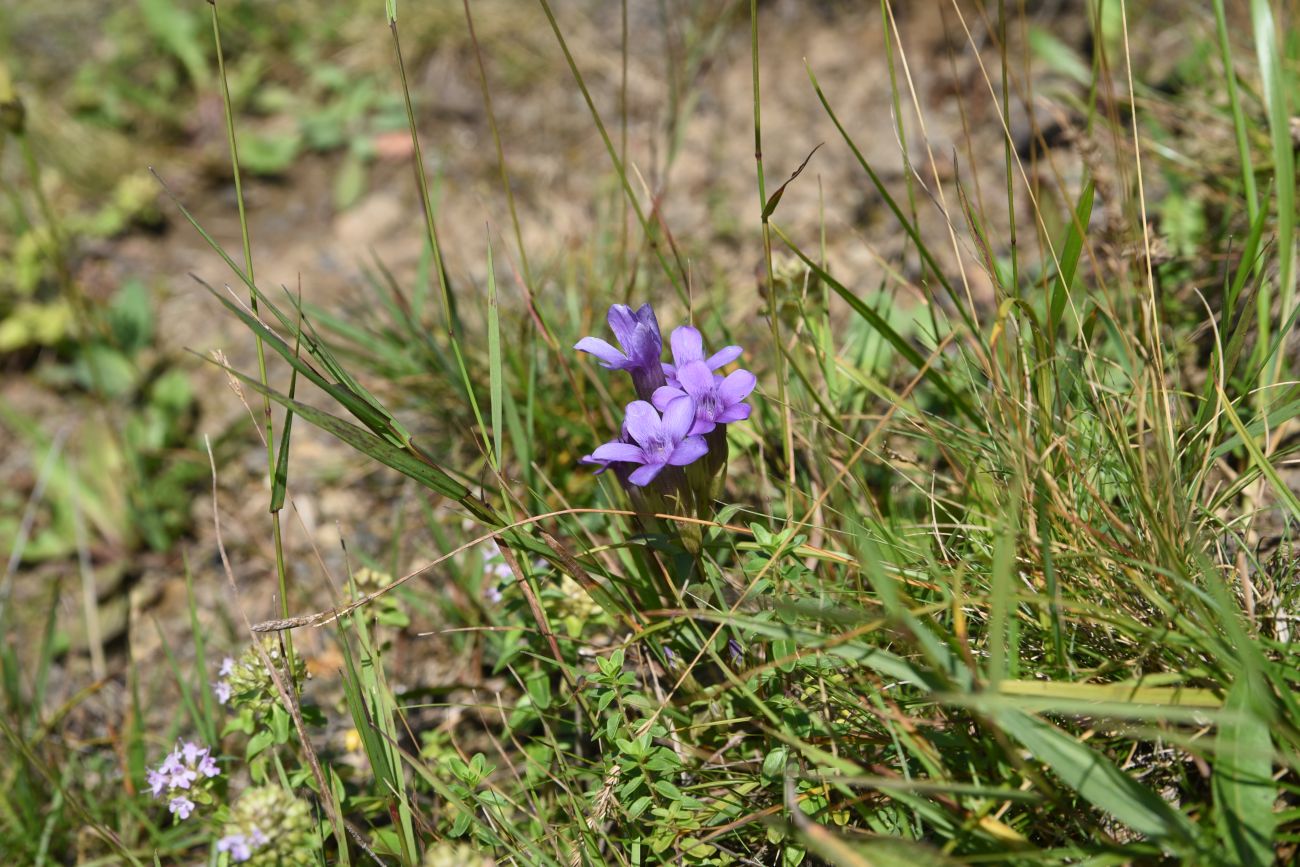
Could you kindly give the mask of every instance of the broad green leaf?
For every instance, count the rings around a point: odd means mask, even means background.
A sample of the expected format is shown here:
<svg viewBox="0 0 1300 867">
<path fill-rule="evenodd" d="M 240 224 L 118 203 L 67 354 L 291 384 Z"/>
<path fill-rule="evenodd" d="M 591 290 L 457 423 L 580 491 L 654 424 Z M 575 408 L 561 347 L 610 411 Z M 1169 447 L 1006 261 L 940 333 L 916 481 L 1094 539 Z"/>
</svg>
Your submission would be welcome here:
<svg viewBox="0 0 1300 867">
<path fill-rule="evenodd" d="M 1276 821 L 1274 810 L 1277 788 L 1273 781 L 1272 743 L 1269 724 L 1254 711 L 1249 678 L 1242 676 L 1229 691 L 1224 709 L 1234 711 L 1221 722 L 1217 733 L 1213 780 L 1216 823 L 1220 838 L 1233 857 L 1234 863 L 1251 867 L 1263 867 L 1275 863 L 1274 844 Z"/>
<path fill-rule="evenodd" d="M 1192 841 L 1194 834 L 1189 820 L 1155 793 L 1118 768 L 1105 757 L 1077 739 L 1045 721 L 1021 712 L 1007 709 L 996 712 L 994 718 L 999 727 L 1026 747 L 1036 759 L 1051 768 L 1064 784 L 1094 805 L 1137 832 L 1162 842 L 1185 847 Z"/>
</svg>

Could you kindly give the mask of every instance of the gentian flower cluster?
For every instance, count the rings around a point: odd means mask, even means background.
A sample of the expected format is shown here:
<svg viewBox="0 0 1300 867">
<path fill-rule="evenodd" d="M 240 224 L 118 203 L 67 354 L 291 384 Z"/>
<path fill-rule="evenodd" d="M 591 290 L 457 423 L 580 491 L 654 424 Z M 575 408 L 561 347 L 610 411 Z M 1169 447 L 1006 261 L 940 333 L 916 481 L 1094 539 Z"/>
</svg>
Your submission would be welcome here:
<svg viewBox="0 0 1300 867">
<path fill-rule="evenodd" d="M 147 782 L 152 796 L 156 798 L 167 798 L 169 802 L 169 811 L 180 820 L 186 820 L 195 809 L 198 803 L 205 803 L 211 800 L 206 783 L 219 775 L 220 771 L 208 748 L 198 746 L 195 742 L 185 741 L 165 757 L 158 767 L 147 772 Z"/>
<path fill-rule="evenodd" d="M 753 373 L 741 369 L 724 376 L 717 372 L 738 359 L 742 352 L 739 346 L 728 346 L 706 357 L 702 333 L 690 326 L 677 327 L 671 334 L 672 363 L 662 361 L 663 342 L 655 314 L 649 303 L 634 311 L 629 307 L 613 304 L 606 319 L 622 350 L 598 337 L 584 337 L 574 348 L 595 356 L 605 368 L 628 371 L 639 399 L 627 405 L 619 439 L 597 447 L 583 462 L 600 466 L 600 472 L 612 467 L 622 482 L 641 489 L 663 478 L 668 467 L 704 466 L 702 471 L 689 473 L 697 502 L 707 497 L 708 483 L 726 461 L 725 425 L 749 418 L 752 406 L 745 402 L 757 384 Z M 659 483 L 659 493 L 674 493 L 682 474 L 676 474 L 674 484 Z M 708 454 L 709 460 L 696 464 Z"/>
</svg>

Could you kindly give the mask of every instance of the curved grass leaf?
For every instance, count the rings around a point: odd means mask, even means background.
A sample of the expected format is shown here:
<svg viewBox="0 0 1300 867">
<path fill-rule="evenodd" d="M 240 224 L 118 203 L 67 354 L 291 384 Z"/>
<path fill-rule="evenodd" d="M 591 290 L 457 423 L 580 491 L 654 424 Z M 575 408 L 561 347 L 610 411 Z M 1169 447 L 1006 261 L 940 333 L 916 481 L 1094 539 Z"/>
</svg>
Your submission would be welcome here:
<svg viewBox="0 0 1300 867">
<path fill-rule="evenodd" d="M 1013 710 L 1001 710 L 993 716 L 998 726 L 1026 747 L 1036 759 L 1050 767 L 1064 784 L 1088 801 L 1135 831 L 1175 848 L 1186 848 L 1194 839 L 1193 828 L 1188 819 L 1159 796 L 1122 771 L 1101 754 L 1058 728 L 1038 718 Z"/>
</svg>

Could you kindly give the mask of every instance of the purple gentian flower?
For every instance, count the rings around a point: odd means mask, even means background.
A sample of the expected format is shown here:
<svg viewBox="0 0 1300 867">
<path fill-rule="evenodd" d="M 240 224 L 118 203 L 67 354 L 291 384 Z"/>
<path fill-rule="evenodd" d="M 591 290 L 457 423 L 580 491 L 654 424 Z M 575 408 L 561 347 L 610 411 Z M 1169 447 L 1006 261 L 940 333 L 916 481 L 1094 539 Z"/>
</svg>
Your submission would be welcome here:
<svg viewBox="0 0 1300 867">
<path fill-rule="evenodd" d="M 647 303 L 635 311 L 625 305 L 614 304 L 610 307 L 607 318 L 608 325 L 621 346 L 621 351 L 603 339 L 589 336 L 576 343 L 574 349 L 594 355 L 605 368 L 628 371 L 632 377 L 638 396 L 647 401 L 656 388 L 666 383 L 661 364 L 662 338 L 653 309 Z"/>
<path fill-rule="evenodd" d="M 705 361 L 691 361 L 681 366 L 677 371 L 680 388 L 665 386 L 656 390 L 653 399 L 654 406 L 662 408 L 686 395 L 693 399 L 696 410 L 695 422 L 689 433 L 693 435 L 706 434 L 714 430 L 715 426 L 747 419 L 751 411 L 750 405 L 742 401 L 755 389 L 756 379 L 751 372 L 742 369 L 734 371 L 725 378 L 714 374 Z"/>
<path fill-rule="evenodd" d="M 230 699 L 232 694 L 232 690 L 228 682 L 223 680 L 216 683 L 213 687 L 214 693 L 219 703 L 223 705 L 227 704 Z"/>
<path fill-rule="evenodd" d="M 217 841 L 217 848 L 219 852 L 228 852 L 233 862 L 243 862 L 251 859 L 253 846 L 244 834 L 232 834 L 223 837 Z"/>
<path fill-rule="evenodd" d="M 181 820 L 187 819 L 191 814 L 195 807 L 194 802 L 183 796 L 178 796 L 171 799 L 169 806 L 169 811 L 177 816 Z"/>
<path fill-rule="evenodd" d="M 228 677 L 233 671 L 235 660 L 231 657 L 227 656 L 223 659 L 218 673 L 219 677 Z"/>
<path fill-rule="evenodd" d="M 192 766 L 207 754 L 208 750 L 200 747 L 194 742 L 184 741 L 180 748 L 181 754 L 186 764 Z"/>
<path fill-rule="evenodd" d="M 710 371 L 715 371 L 736 360 L 742 353 L 742 348 L 735 345 L 725 347 L 706 359 L 704 355 L 703 340 L 701 333 L 692 326 L 680 326 L 674 330 L 670 336 L 670 342 L 673 358 L 673 364 L 663 363 L 662 368 L 667 378 L 667 384 L 674 387 L 679 387 L 678 371 L 687 364 L 694 361 L 703 362 Z"/>
<path fill-rule="evenodd" d="M 703 438 L 691 435 L 690 430 L 695 423 L 695 409 L 693 401 L 689 397 L 683 396 L 666 404 L 662 418 L 652 405 L 645 401 L 634 401 L 627 406 L 625 425 L 628 434 L 635 443 L 619 442 L 606 443 L 595 450 L 584 462 L 622 462 L 642 465 L 630 474 L 628 480 L 632 485 L 643 486 L 648 484 L 667 466 L 685 466 L 700 458 L 709 450 Z"/>
<path fill-rule="evenodd" d="M 158 797 L 168 785 L 167 777 L 163 775 L 160 771 L 151 769 L 147 773 L 147 782 L 153 797 Z"/>
<path fill-rule="evenodd" d="M 727 649 L 733 664 L 738 667 L 742 666 L 744 662 L 744 650 L 741 644 L 733 637 L 728 639 L 727 645 Z"/>
</svg>

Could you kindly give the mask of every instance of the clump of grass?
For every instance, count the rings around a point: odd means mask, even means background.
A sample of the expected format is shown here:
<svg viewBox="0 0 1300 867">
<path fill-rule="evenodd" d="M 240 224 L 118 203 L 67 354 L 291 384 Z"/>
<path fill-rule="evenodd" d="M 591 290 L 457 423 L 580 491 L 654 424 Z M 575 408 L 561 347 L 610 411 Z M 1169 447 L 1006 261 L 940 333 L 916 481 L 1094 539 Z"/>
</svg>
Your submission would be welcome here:
<svg viewBox="0 0 1300 867">
<path fill-rule="evenodd" d="M 764 327 L 749 331 L 728 313 L 735 291 L 691 288 L 661 209 L 640 194 L 551 8 L 542 6 L 604 143 L 624 213 L 633 210 L 644 268 L 628 267 L 619 232 L 593 239 L 601 281 L 670 306 L 681 293 L 697 326 L 747 345 L 760 382 L 749 425 L 728 427 L 726 482 L 680 506 L 586 474 L 577 461 L 609 437 L 631 392 L 568 349 L 611 301 L 564 283 L 536 260 L 507 285 L 489 254 L 483 289 L 448 274 L 419 150 L 418 105 L 406 83 L 396 9 L 388 7 L 395 64 L 403 82 L 426 226 L 426 272 L 410 287 L 379 269 L 372 309 L 350 320 L 268 291 L 216 243 L 251 302 L 212 293 L 269 351 L 257 376 L 226 370 L 263 399 L 274 510 L 289 502 L 290 423 L 271 429 L 272 402 L 408 478 L 429 501 L 425 528 L 444 553 L 427 568 L 442 584 L 430 598 L 413 589 L 425 573 L 353 582 L 350 600 L 313 613 L 281 576 L 282 618 L 249 626 L 250 644 L 276 689 L 216 737 L 252 777 L 315 815 L 295 825 L 318 861 L 719 864 L 1041 862 L 1265 864 L 1295 856 L 1296 660 L 1290 641 L 1292 554 L 1259 555 L 1268 510 L 1300 518 L 1279 445 L 1297 395 L 1287 380 L 1294 170 L 1275 140 L 1253 142 L 1242 119 L 1253 113 L 1280 124 L 1287 91 L 1267 3 L 1251 8 L 1265 83 L 1262 101 L 1245 95 L 1221 4 L 1217 45 L 1227 97 L 1214 117 L 1232 132 L 1242 166 L 1270 147 L 1272 177 L 1224 171 L 1220 218 L 1184 224 L 1179 249 L 1224 263 L 1202 294 L 1195 263 L 1156 255 L 1166 223 L 1153 223 L 1152 176 L 1172 185 L 1186 165 L 1154 158 L 1196 143 L 1145 135 L 1147 119 L 1175 107 L 1135 80 L 1126 7 L 1097 4 L 1089 98 L 1069 121 L 1076 141 L 1104 128 L 1113 152 L 1053 153 L 1035 124 L 1026 150 L 1003 121 L 1008 224 L 997 222 L 962 178 L 942 176 L 927 143 L 904 206 L 835 109 L 835 87 L 809 73 L 809 87 L 852 156 L 907 240 L 915 277 L 891 267 L 884 290 L 870 292 L 828 259 L 816 225 L 787 225 L 760 158 L 752 240 L 765 257 Z M 133 805 L 128 839 L 102 833 L 123 856 L 219 848 L 217 827 L 236 827 L 245 846 L 258 832 L 228 810 L 189 835 Z M 295 632 L 325 628 L 341 655 L 339 707 L 313 710 L 310 689 L 275 673 L 281 641 L 291 673 Z M 954 28 L 992 40 L 1002 69 L 976 68 L 1001 121 L 1024 92 L 1006 26 L 952 8 Z M 32 791 L 65 793 L 73 763 L 41 752 L 38 716 L 3 730 L 24 758 L 10 773 Z M 472 661 L 473 676 L 451 685 L 410 683 L 398 658 L 414 652 Z M 65 820 L 6 803 L 0 817 L 28 853 Z M 762 144 L 761 15 L 751 3 L 756 143 Z M 421 600 L 438 606 L 439 631 L 417 644 L 401 633 Z M 895 112 L 920 114 L 903 52 L 893 86 Z M 319 728 L 332 713 L 350 727 L 351 756 L 330 752 Z M 209 699 L 188 699 L 191 726 L 212 734 L 220 716 Z M 1038 160 L 1075 159 L 1082 175 L 1071 181 Z M 917 212 L 937 210 L 945 231 L 924 232 Z M 984 304 L 968 288 L 977 273 L 992 290 Z M 300 400 L 298 386 L 318 388 L 329 402 Z M 285 392 L 270 384 L 283 366 L 293 373 Z M 900 46 L 888 1 L 881 26 Z M 142 762 L 125 773 L 140 786 Z"/>
</svg>

